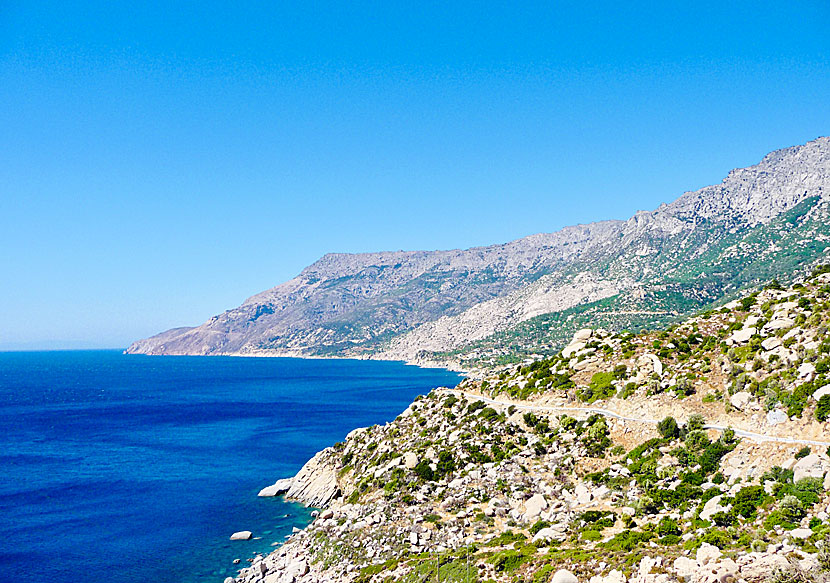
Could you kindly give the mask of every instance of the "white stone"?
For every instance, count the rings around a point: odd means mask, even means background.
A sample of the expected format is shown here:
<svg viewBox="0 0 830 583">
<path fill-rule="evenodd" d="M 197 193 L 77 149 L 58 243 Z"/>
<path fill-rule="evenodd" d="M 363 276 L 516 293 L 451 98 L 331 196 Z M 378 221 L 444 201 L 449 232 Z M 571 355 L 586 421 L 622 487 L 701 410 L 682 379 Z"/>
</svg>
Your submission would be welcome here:
<svg viewBox="0 0 830 583">
<path fill-rule="evenodd" d="M 795 483 L 806 477 L 823 478 L 827 469 L 828 463 L 816 454 L 810 454 L 798 461 L 793 468 L 794 475 L 793 479 Z"/>
<path fill-rule="evenodd" d="M 547 501 L 543 495 L 536 493 L 525 503 L 525 518 L 529 519 L 537 517 L 542 511 L 548 507 Z"/>
<path fill-rule="evenodd" d="M 827 384 L 818 389 L 814 392 L 812 396 L 817 402 L 822 397 L 826 395 L 830 395 L 830 384 Z"/>
<path fill-rule="evenodd" d="M 730 337 L 735 343 L 745 343 L 750 340 L 751 337 L 757 333 L 757 329 L 754 327 L 749 327 L 734 332 Z"/>
<path fill-rule="evenodd" d="M 556 571 L 552 578 L 551 577 L 550 583 L 579 583 L 578 579 L 574 574 L 569 571 L 564 569 L 559 569 L 561 570 Z"/>
<path fill-rule="evenodd" d="M 799 378 L 803 378 L 811 376 L 815 373 L 815 366 L 811 363 L 804 363 L 799 366 L 797 370 Z"/>
<path fill-rule="evenodd" d="M 766 419 L 768 424 L 773 426 L 782 423 L 786 422 L 788 419 L 786 412 L 780 409 L 775 409 L 767 413 Z"/>
<path fill-rule="evenodd" d="M 812 529 L 806 528 L 798 528 L 789 532 L 789 534 L 792 538 L 799 539 L 805 539 L 810 537 L 813 533 Z"/>
<path fill-rule="evenodd" d="M 751 393 L 745 391 L 741 391 L 736 393 L 730 397 L 730 403 L 736 410 L 744 411 L 747 407 L 753 397 Z"/>
<path fill-rule="evenodd" d="M 252 531 L 239 531 L 234 533 L 230 536 L 230 540 L 250 540 L 252 537 Z"/>
<path fill-rule="evenodd" d="M 709 520 L 711 516 L 719 512 L 728 512 L 732 505 L 724 507 L 719 504 L 723 496 L 721 495 L 716 495 L 705 503 L 703 508 L 700 513 L 700 518 L 703 520 Z"/>
<path fill-rule="evenodd" d="M 408 452 L 403 455 L 404 461 L 404 467 L 408 469 L 414 469 L 418 462 L 418 458 L 416 454 L 412 452 Z"/>
<path fill-rule="evenodd" d="M 770 337 L 766 339 L 761 343 L 762 348 L 766 351 L 770 351 L 781 346 L 782 344 L 781 340 L 776 337 Z"/>
<path fill-rule="evenodd" d="M 275 484 L 266 487 L 259 491 L 258 496 L 261 497 L 271 497 L 278 496 L 287 492 L 290 488 L 291 484 L 291 479 L 289 478 L 278 480 Z"/>
<path fill-rule="evenodd" d="M 703 565 L 717 561 L 722 555 L 722 553 L 718 547 L 704 542 L 701 545 L 697 551 L 696 556 L 697 562 Z"/>
<path fill-rule="evenodd" d="M 573 336 L 572 342 L 585 341 L 589 339 L 593 334 L 593 330 L 589 328 L 579 329 Z"/>
</svg>

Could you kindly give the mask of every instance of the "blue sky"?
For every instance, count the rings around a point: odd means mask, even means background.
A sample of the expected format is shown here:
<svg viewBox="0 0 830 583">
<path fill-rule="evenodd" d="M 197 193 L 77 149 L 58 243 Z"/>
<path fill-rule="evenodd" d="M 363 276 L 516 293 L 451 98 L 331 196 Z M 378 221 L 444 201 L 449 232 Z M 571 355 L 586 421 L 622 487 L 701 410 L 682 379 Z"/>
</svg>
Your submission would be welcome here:
<svg viewBox="0 0 830 583">
<path fill-rule="evenodd" d="M 227 3 L 11 2 L 0 3 L 0 343 L 0 348 L 121 347 L 136 339 L 176 325 L 194 325 L 294 275 L 325 252 L 468 247 L 496 243 L 581 222 L 626 217 L 721 179 L 732 168 L 753 164 L 769 151 L 830 134 L 830 5 L 826 1 L 778 2 L 653 2 L 505 3 L 469 2 Z"/>
</svg>

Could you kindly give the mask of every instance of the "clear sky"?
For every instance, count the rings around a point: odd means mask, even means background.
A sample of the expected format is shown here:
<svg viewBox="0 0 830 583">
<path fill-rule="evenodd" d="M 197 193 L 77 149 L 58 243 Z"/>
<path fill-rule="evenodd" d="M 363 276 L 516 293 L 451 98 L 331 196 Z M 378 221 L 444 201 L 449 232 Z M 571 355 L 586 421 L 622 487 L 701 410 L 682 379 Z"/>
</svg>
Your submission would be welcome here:
<svg viewBox="0 0 830 583">
<path fill-rule="evenodd" d="M 325 252 L 455 248 L 497 243 L 577 223 L 629 216 L 721 179 L 732 168 L 753 164 L 769 151 L 830 134 L 830 4 L 826 0 L 779 2 L 422 2 L 46 2 L 5 0 L 0 11 L 0 348 L 117 347 L 172 326 L 195 324 L 293 276 Z"/>
</svg>

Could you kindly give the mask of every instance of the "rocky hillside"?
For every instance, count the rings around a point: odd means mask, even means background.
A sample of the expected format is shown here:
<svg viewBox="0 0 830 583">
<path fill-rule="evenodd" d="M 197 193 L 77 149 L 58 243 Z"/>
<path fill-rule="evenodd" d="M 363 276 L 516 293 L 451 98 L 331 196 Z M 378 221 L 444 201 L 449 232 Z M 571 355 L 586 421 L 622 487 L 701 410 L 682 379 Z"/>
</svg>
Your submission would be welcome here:
<svg viewBox="0 0 830 583">
<path fill-rule="evenodd" d="M 321 508 L 311 526 L 295 534 L 270 556 L 252 556 L 237 581 L 273 583 L 427 581 L 570 583 L 830 582 L 830 425 L 830 270 L 823 270 L 786 290 L 776 284 L 662 331 L 636 335 L 584 328 L 554 357 L 495 372 L 482 379 L 468 379 L 455 389 L 438 389 L 419 399 L 390 424 L 353 430 L 344 441 L 318 453 L 297 475 L 262 491 L 262 496 L 283 494 Z"/>
<path fill-rule="evenodd" d="M 608 327 L 637 329 L 666 323 L 778 275 L 789 278 L 824 256 L 830 243 L 830 138 L 821 138 L 807 144 L 771 153 L 755 166 L 731 172 L 720 184 L 689 193 L 651 212 L 640 212 L 627 221 L 609 221 L 567 228 L 555 233 L 536 235 L 505 244 L 464 250 L 327 255 L 290 281 L 265 292 L 195 328 L 177 328 L 133 344 L 127 352 L 158 354 L 259 354 L 365 356 L 416 361 L 458 362 L 461 366 L 489 365 L 528 354 L 552 355 L 586 320 L 607 322 Z"/>
</svg>

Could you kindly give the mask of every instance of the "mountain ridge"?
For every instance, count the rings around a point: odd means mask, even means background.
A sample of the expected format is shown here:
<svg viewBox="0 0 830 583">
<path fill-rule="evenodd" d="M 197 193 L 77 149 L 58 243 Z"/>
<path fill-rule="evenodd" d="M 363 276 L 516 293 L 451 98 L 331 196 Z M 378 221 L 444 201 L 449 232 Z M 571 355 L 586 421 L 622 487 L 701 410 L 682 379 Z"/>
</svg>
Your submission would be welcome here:
<svg viewBox="0 0 830 583">
<path fill-rule="evenodd" d="M 745 238 L 769 231 L 773 246 L 781 229 L 787 229 L 799 260 L 782 266 L 782 274 L 811 265 L 826 253 L 827 202 L 830 197 L 830 138 L 824 138 L 769 153 L 757 165 L 733 170 L 719 183 L 686 193 L 652 211 L 639 211 L 627 220 L 609 220 L 567 227 L 552 233 L 538 233 L 502 244 L 441 251 L 394 251 L 354 254 L 328 253 L 292 279 L 248 298 L 238 307 L 217 315 L 198 327 L 173 329 L 131 345 L 126 352 L 154 354 L 262 354 L 391 358 L 421 362 L 447 361 L 442 355 L 539 316 L 622 295 L 622 306 L 632 293 L 644 301 L 655 286 L 679 285 L 686 296 L 706 289 L 704 296 L 667 311 L 686 313 L 759 281 L 748 276 L 732 281 L 715 269 L 735 255 L 729 270 L 751 263 L 760 249 L 744 250 Z M 812 249 L 797 248 L 804 237 L 821 243 Z M 788 227 L 780 218 L 795 213 L 795 229 Z M 550 341 L 551 350 L 570 332 L 563 328 L 561 338 Z M 721 246 L 732 237 L 735 249 Z M 697 290 L 690 280 L 695 271 Z"/>
</svg>

